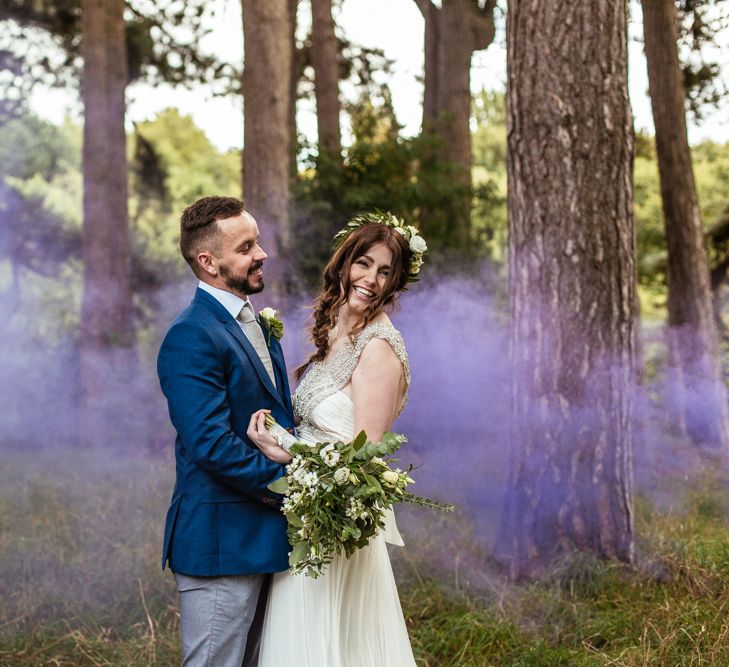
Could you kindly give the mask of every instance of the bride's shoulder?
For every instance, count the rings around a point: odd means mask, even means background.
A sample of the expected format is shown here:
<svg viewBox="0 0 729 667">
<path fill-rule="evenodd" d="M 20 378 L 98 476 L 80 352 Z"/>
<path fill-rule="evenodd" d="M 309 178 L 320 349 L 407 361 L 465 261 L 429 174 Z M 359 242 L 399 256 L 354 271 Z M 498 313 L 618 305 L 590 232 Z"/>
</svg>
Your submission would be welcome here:
<svg viewBox="0 0 729 667">
<path fill-rule="evenodd" d="M 355 349 L 359 357 L 366 349 L 369 354 L 382 354 L 390 351 L 394 353 L 403 364 L 407 365 L 407 354 L 404 340 L 401 334 L 394 326 L 386 314 L 380 314 L 365 327 L 356 340 Z"/>
<path fill-rule="evenodd" d="M 376 338 L 384 339 L 389 341 L 396 340 L 403 342 L 402 334 L 396 329 L 387 315 L 382 312 L 372 319 L 357 337 L 357 343 L 361 345 L 365 345 L 370 341 Z"/>
</svg>

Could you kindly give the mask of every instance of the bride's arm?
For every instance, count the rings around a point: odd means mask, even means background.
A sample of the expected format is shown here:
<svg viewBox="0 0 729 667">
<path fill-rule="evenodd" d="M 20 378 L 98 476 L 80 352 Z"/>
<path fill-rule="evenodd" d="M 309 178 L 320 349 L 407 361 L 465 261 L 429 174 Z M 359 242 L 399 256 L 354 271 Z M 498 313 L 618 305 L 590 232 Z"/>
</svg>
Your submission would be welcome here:
<svg viewBox="0 0 729 667">
<path fill-rule="evenodd" d="M 405 386 L 402 364 L 387 341 L 375 337 L 364 347 L 351 379 L 352 397 L 354 408 L 354 433 L 365 431 L 369 440 L 376 442 L 380 440 L 383 434 L 389 430 L 393 422 L 402 398 Z"/>
</svg>

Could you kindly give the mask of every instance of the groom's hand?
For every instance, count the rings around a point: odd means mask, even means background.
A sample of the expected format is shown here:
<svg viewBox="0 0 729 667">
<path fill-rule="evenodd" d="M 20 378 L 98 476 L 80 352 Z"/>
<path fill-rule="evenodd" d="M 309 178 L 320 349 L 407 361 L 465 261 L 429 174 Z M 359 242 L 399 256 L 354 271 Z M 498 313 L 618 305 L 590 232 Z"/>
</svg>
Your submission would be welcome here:
<svg viewBox="0 0 729 667">
<path fill-rule="evenodd" d="M 263 409 L 254 413 L 251 417 L 246 434 L 249 439 L 253 442 L 268 459 L 276 463 L 285 464 L 290 462 L 292 458 L 285 449 L 278 444 L 274 438 L 267 430 L 265 426 L 265 416 L 271 411 Z"/>
</svg>

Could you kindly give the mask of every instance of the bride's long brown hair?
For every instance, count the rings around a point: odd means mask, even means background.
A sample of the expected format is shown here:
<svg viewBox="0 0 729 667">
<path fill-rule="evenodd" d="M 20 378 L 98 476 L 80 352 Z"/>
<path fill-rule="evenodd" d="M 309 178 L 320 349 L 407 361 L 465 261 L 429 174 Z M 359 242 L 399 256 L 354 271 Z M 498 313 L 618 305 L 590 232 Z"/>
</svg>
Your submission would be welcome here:
<svg viewBox="0 0 729 667">
<path fill-rule="evenodd" d="M 321 287 L 314 301 L 313 312 L 314 323 L 312 327 L 310 339 L 316 347 L 316 352 L 304 363 L 295 370 L 295 378 L 300 379 L 310 364 L 324 359 L 329 351 L 329 335 L 336 322 L 336 317 L 340 307 L 347 301 L 351 286 L 350 279 L 351 265 L 377 243 L 382 243 L 392 251 L 392 264 L 382 291 L 366 308 L 362 316 L 348 335 L 352 342 L 376 315 L 389 305 L 393 305 L 396 293 L 404 288 L 407 282 L 411 255 L 409 244 L 401 234 L 385 224 L 372 223 L 363 225 L 351 233 L 335 251 L 323 271 Z"/>
</svg>

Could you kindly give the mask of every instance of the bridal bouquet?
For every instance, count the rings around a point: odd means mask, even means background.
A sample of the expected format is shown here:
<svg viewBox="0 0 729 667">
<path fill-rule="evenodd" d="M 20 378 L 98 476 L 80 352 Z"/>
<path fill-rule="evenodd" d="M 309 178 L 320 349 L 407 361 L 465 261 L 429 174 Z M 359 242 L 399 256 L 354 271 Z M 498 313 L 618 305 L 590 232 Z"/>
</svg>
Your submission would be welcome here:
<svg viewBox="0 0 729 667">
<path fill-rule="evenodd" d="M 288 522 L 287 536 L 292 547 L 288 560 L 294 574 L 303 573 L 315 578 L 321 575 L 325 567 L 337 553 L 344 551 L 347 557 L 366 545 L 371 537 L 377 534 L 384 525 L 384 511 L 396 502 L 407 502 L 439 509 L 452 510 L 453 506 L 440 503 L 411 494 L 405 489 L 415 481 L 409 476 L 410 468 L 406 471 L 389 466 L 397 460 L 381 458 L 393 454 L 406 440 L 405 436 L 387 432 L 379 443 L 369 442 L 363 430 L 351 443 L 336 442 L 311 445 L 302 443 L 290 444 L 287 448 L 293 458 L 287 466 L 287 475 L 269 485 L 270 490 L 285 495 L 282 509 Z M 276 423 L 268 414 L 266 427 L 276 430 Z"/>
</svg>

